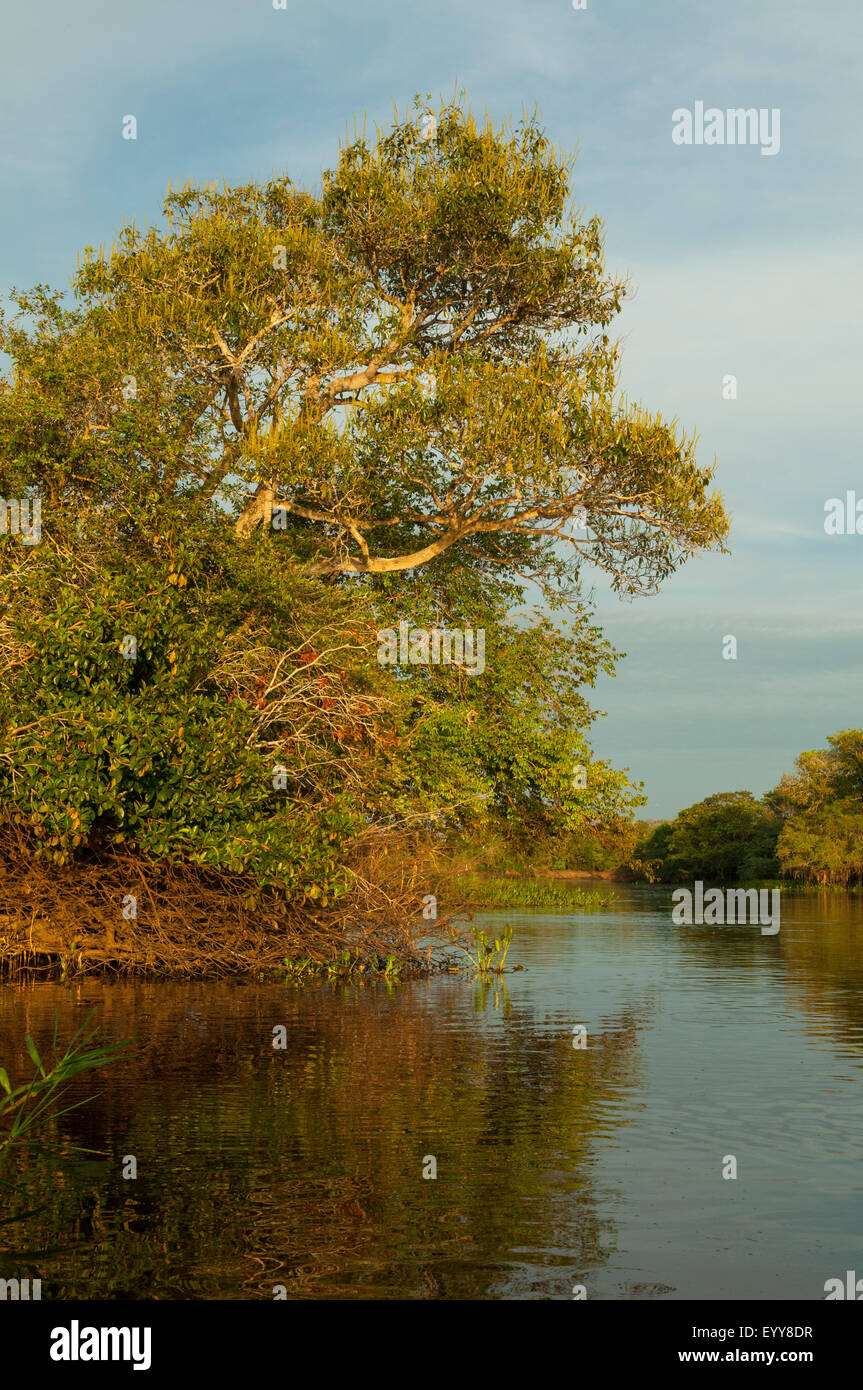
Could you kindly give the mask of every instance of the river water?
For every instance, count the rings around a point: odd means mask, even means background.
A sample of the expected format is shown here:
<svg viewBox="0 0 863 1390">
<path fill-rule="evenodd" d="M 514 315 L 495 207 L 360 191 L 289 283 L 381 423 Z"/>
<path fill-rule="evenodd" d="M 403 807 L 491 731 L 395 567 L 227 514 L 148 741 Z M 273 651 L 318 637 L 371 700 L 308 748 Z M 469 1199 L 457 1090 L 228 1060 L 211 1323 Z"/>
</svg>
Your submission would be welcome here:
<svg viewBox="0 0 863 1390">
<path fill-rule="evenodd" d="M 2 1175 L 16 1187 L 2 1198 L 0 1276 L 42 1278 L 42 1298 L 540 1298 L 659 1299 L 823 1299 L 825 1281 L 863 1266 L 863 895 L 783 894 L 780 933 L 763 936 L 758 927 L 673 925 L 669 889 L 614 884 L 608 908 L 588 915 L 509 910 L 476 919 L 494 927 L 510 921 L 516 934 L 507 964 L 524 967 L 493 986 L 452 974 L 404 984 L 349 987 L 99 981 L 0 987 L 0 1059 L 15 1083 L 30 1075 L 24 1033 L 48 1052 L 56 1010 L 63 1042 L 93 1008 L 102 1039 L 135 1038 L 125 1058 L 76 1082 L 73 1097 L 95 1097 L 57 1122 L 53 1135 L 68 1148 L 15 1158 Z M 277 1027 L 286 1028 L 287 1047 L 274 1049 Z"/>
</svg>

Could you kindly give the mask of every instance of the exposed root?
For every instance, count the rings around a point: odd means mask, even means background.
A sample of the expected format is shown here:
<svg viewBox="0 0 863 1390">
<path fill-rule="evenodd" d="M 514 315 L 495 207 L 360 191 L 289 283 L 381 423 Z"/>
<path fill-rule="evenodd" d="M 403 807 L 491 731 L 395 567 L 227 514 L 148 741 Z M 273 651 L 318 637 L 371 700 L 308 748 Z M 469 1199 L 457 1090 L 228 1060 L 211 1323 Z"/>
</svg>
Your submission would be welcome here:
<svg viewBox="0 0 863 1390">
<path fill-rule="evenodd" d="M 402 832 L 397 836 L 370 831 L 348 847 L 344 858 L 353 878 L 352 892 L 328 908 L 281 899 L 274 894 L 252 912 L 244 904 L 252 886 L 245 878 L 216 874 L 185 863 L 156 863 L 126 848 L 107 848 L 96 855 L 60 867 L 34 856 L 34 843 L 20 827 L 6 824 L 0 830 L 0 975 L 13 978 L 26 973 L 55 974 L 97 970 L 182 977 L 274 974 L 287 957 L 329 964 L 346 955 L 373 971 L 392 957 L 403 974 L 431 970 L 434 948 L 460 939 L 452 924 L 463 904 L 451 903 L 447 914 L 429 922 L 422 918 L 423 897 L 428 891 L 428 850 Z M 131 894 L 135 899 L 135 917 L 124 917 L 123 906 Z"/>
</svg>

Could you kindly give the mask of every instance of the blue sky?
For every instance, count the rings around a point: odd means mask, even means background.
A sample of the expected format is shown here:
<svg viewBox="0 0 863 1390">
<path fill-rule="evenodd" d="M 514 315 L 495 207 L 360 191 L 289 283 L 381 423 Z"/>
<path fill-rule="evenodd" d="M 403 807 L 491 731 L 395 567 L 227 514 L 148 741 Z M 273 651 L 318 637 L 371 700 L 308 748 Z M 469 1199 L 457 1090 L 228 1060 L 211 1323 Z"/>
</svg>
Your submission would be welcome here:
<svg viewBox="0 0 863 1390">
<path fill-rule="evenodd" d="M 594 747 L 646 783 L 651 816 L 666 816 L 716 790 L 767 790 L 801 749 L 823 746 L 829 732 L 863 723 L 863 536 L 825 536 L 824 501 L 863 488 L 860 442 L 861 194 L 859 115 L 862 28 L 854 0 L 784 0 L 590 1 L 578 12 L 568 0 L 464 0 L 371 7 L 330 0 L 273 10 L 271 0 L 157 0 L 132 6 L 99 0 L 45 0 L 4 13 L 0 85 L 0 291 L 41 281 L 66 286 L 82 246 L 109 243 L 123 219 L 155 220 L 169 181 L 246 180 L 286 169 L 296 182 L 315 185 L 355 116 L 384 124 L 418 92 L 448 95 L 463 86 L 475 111 L 502 117 L 539 106 L 551 138 L 577 155 L 575 201 L 605 218 L 607 266 L 630 275 L 636 292 L 619 319 L 625 392 L 698 433 L 700 462 L 718 461 L 718 483 L 733 519 L 732 555 L 692 559 L 654 598 L 620 604 L 596 575 L 599 614 L 612 641 L 629 656 L 596 693 L 608 716 L 597 725 Z M 781 148 L 770 158 L 756 146 L 678 146 L 671 139 L 672 111 L 698 102 L 717 107 L 780 108 Z M 138 140 L 121 139 L 122 119 L 132 113 L 138 120 Z M 738 399 L 721 399 L 725 374 L 738 377 Z M 738 660 L 722 660 L 722 638 L 738 638 Z"/>
</svg>

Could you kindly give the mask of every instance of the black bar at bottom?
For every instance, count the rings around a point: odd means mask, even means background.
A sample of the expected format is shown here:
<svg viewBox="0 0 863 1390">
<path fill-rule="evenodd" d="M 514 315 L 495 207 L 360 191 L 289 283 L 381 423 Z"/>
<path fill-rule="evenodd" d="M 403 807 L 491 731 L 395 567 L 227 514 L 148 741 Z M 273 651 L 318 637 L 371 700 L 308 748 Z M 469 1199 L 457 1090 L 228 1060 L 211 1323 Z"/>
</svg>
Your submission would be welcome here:
<svg viewBox="0 0 863 1390">
<path fill-rule="evenodd" d="M 203 1302 L 0 1302 L 0 1343 L 7 1372 L 27 1370 L 58 1383 L 131 1375 L 134 1383 L 176 1375 L 205 1376 L 211 1386 L 279 1375 L 330 1380 L 341 1364 L 352 1377 L 363 1364 L 428 1385 L 437 1371 L 451 1379 L 455 1361 L 492 1356 L 488 1373 L 511 1366 L 513 1354 L 542 1373 L 564 1355 L 575 1378 L 600 1365 L 605 1375 L 714 1366 L 726 1369 L 755 1366 L 770 1371 L 798 1366 L 818 1373 L 819 1380 L 854 1361 L 861 1337 L 861 1315 L 840 1303 L 745 1301 L 731 1303 L 620 1301 L 525 1302 L 385 1301 L 273 1301 Z M 390 1363 L 391 1354 L 404 1351 L 413 1360 Z"/>
</svg>

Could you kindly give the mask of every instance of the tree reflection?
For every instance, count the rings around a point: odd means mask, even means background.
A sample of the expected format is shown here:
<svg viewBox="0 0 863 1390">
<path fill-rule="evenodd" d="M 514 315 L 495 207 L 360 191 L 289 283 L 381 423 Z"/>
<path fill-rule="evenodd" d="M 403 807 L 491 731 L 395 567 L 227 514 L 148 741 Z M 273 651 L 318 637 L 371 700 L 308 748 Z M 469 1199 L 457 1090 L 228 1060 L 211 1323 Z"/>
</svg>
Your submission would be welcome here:
<svg viewBox="0 0 863 1390">
<path fill-rule="evenodd" d="M 102 1034 L 138 1038 L 135 1055 L 118 1063 L 93 1105 L 62 1118 L 57 1138 L 110 1152 L 110 1160 L 94 1166 L 21 1159 L 17 1180 L 45 1207 L 33 1220 L 5 1227 L 9 1247 L 41 1252 L 40 1274 L 49 1297 L 265 1297 L 283 1284 L 288 1298 L 568 1296 L 572 1281 L 586 1282 L 614 1243 L 596 1193 L 596 1142 L 626 1121 L 619 1097 L 637 1080 L 639 1017 L 631 1013 L 608 1020 L 592 1034 L 587 1051 L 574 1051 L 569 1030 L 551 1028 L 510 999 L 504 980 L 473 987 L 462 979 L 410 983 L 402 989 L 292 990 L 205 985 L 83 983 L 71 993 L 44 985 L 15 997 L 0 1032 L 8 1050 L 26 1014 L 34 1036 L 58 998 L 68 1014 L 99 999 Z M 138 1156 L 138 1181 L 120 1178 L 124 1154 Z M 287 1051 L 272 1049 L 272 1028 L 287 1025 Z M 426 1157 L 436 1158 L 437 1178 L 422 1177 Z"/>
</svg>

